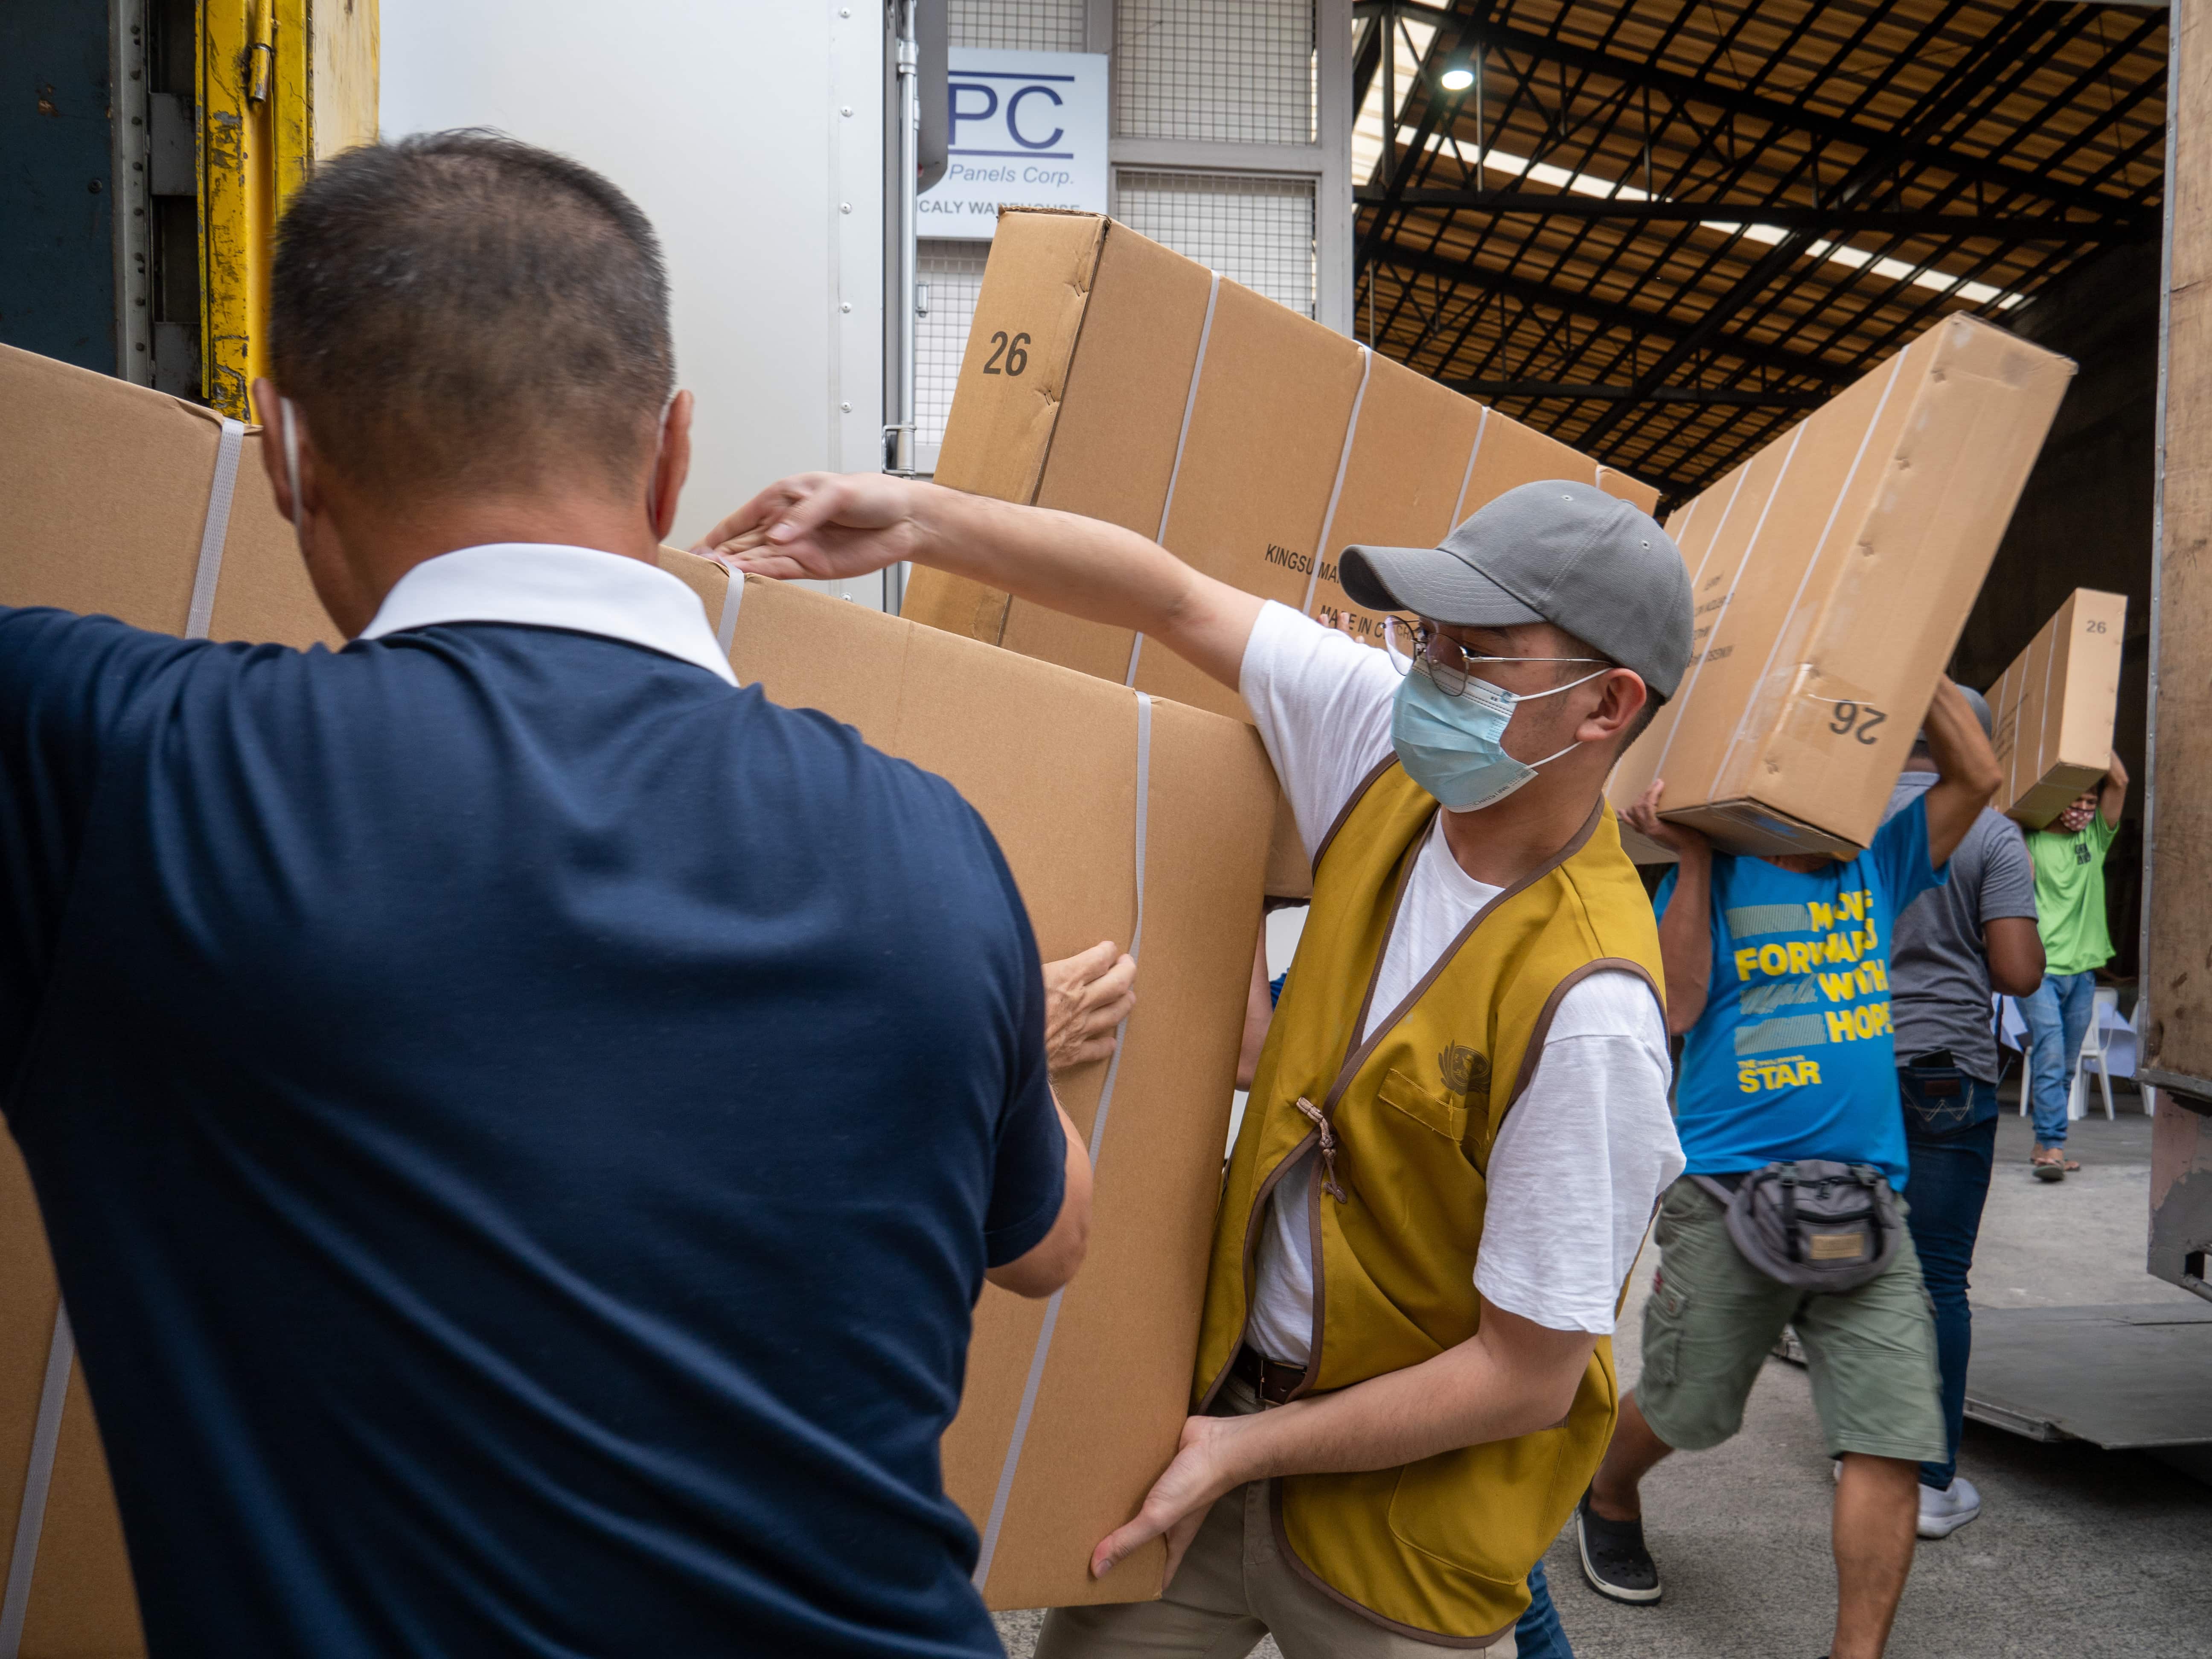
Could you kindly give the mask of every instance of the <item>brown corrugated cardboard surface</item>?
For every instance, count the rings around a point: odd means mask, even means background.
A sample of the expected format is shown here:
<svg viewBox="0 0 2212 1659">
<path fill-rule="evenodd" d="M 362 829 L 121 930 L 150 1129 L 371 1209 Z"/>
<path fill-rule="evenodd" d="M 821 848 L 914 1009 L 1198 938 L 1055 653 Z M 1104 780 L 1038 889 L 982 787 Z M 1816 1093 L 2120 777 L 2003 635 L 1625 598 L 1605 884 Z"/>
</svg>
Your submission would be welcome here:
<svg viewBox="0 0 2212 1659">
<path fill-rule="evenodd" d="M 121 1525 L 86 1382 L 80 1369 L 70 1376 L 20 1653 L 21 1659 L 135 1659 L 145 1648 Z"/>
<path fill-rule="evenodd" d="M 2110 765 L 2126 612 L 2126 596 L 2083 588 L 2075 590 L 1986 695 L 1993 714 L 1993 744 L 2006 776 L 1994 804 L 2028 829 L 2044 829 L 2073 799 L 2098 783 Z"/>
<path fill-rule="evenodd" d="M 1617 806 L 1631 804 L 1656 776 L 1666 780 L 1662 815 L 1702 830 L 1728 851 L 1849 854 L 1869 842 L 2072 372 L 2072 363 L 1977 319 L 1949 317 L 1677 512 L 1668 524 L 1692 572 L 1696 623 L 1691 674 L 1617 769 L 1609 792 Z"/>
<path fill-rule="evenodd" d="M 111 615 L 149 629 L 182 634 L 185 627 L 222 429 L 216 415 L 173 398 L 18 349 L 0 345 L 0 489 L 11 512 L 8 556 L 0 561 L 0 605 L 42 605 Z M 289 524 L 277 513 L 261 461 L 259 428 L 248 428 L 243 442 L 209 634 L 211 638 L 336 646 L 339 637 L 313 592 Z"/>
<path fill-rule="evenodd" d="M 1146 1599 L 1160 1589 L 1164 1552 L 1142 1551 L 1102 1583 L 1088 1578 L 1089 1551 L 1131 1515 L 1173 1452 L 1186 1411 L 1210 1233 L 1260 908 L 1263 855 L 1278 793 L 1257 736 L 1244 724 L 1164 701 L 1154 703 L 1139 1010 L 1129 1023 L 1099 1158 L 1090 1257 L 1061 1306 L 984 1591 L 994 1608 Z M 854 726 L 873 744 L 947 777 L 986 817 L 1009 861 L 1048 960 L 1110 938 L 1127 945 L 1133 926 L 1136 700 L 1121 686 L 757 578 L 745 584 L 730 654 L 739 676 L 781 703 L 819 708 Z M 981 1528 L 992 1510 L 1046 1307 L 988 1289 L 978 1309 L 962 1409 L 944 1442 L 945 1486 Z M 665 549 L 662 562 L 699 592 L 711 623 L 722 621 L 730 579 L 721 566 Z M 1080 1131 L 1090 1135 L 1107 1068 L 1103 1062 L 1060 1080 L 1060 1097 Z"/>
<path fill-rule="evenodd" d="M 1346 607 L 1334 562 L 1346 544 L 1433 544 L 1460 519 L 1514 484 L 1558 476 L 1589 479 L 1650 511 L 1655 492 L 1386 359 L 1108 220 L 1016 210 L 1001 216 L 935 477 L 948 487 L 1085 514 L 1151 536 L 1200 568 L 1258 595 L 1333 617 Z M 1136 648 L 1132 633 L 1085 623 L 934 570 L 917 568 L 908 586 L 905 617 L 1242 719 L 1237 696 L 1158 647 Z M 1024 375 L 1009 378 L 997 335 L 1030 337 Z M 1379 619 L 1352 612 L 1353 632 L 1373 639 Z"/>
<path fill-rule="evenodd" d="M 71 1366 L 18 1653 L 21 1659 L 137 1659 L 145 1650 L 120 1525 L 81 1367 Z M 11 1139 L 0 1138 L 0 1548 L 14 1548 L 59 1297 L 41 1220 L 27 1170 Z"/>
<path fill-rule="evenodd" d="M 19 1650 L 20 1659 L 137 1659 L 145 1650 L 119 1522 L 82 1370 L 71 1367 Z M 42 1224 L 27 1170 L 11 1139 L 0 1138 L 0 1548 L 13 1549 L 59 1298 Z"/>
</svg>

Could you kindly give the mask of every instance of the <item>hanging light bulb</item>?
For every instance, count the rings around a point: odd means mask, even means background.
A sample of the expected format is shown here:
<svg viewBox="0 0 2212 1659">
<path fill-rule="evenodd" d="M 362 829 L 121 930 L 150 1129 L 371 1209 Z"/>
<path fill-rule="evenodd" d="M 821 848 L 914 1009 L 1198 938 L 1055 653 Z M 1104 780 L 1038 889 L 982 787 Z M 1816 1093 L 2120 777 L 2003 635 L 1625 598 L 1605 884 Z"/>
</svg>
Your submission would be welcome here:
<svg viewBox="0 0 2212 1659">
<path fill-rule="evenodd" d="M 1443 72 L 1439 78 L 1439 83 L 1445 90 L 1456 93 L 1465 91 L 1474 85 L 1474 78 L 1472 70 L 1464 64 L 1455 64 Z"/>
</svg>

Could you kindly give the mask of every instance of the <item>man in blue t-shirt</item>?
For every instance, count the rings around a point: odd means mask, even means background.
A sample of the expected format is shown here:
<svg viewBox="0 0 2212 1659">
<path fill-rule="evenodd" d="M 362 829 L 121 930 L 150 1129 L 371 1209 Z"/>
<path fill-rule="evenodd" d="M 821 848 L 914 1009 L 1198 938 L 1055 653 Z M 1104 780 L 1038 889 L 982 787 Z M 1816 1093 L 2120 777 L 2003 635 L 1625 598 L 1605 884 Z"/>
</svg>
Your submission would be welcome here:
<svg viewBox="0 0 2212 1659">
<path fill-rule="evenodd" d="M 1718 854 L 1700 833 L 1659 818 L 1660 780 L 1627 816 L 1641 833 L 1675 851 L 1680 860 L 1657 891 L 1670 1031 L 1686 1036 L 1675 1109 L 1687 1170 L 1663 1199 L 1656 1227 L 1662 1261 L 1644 1322 L 1644 1370 L 1577 1521 L 1583 1564 L 1592 1587 L 1620 1601 L 1656 1601 L 1660 1582 L 1641 1532 L 1640 1479 L 1674 1449 L 1706 1449 L 1732 1437 L 1764 1358 L 1789 1324 L 1799 1331 L 1831 1455 L 1840 1460 L 1834 1533 L 1838 1592 L 1832 1659 L 1873 1659 L 1881 1652 L 1910 1565 L 1917 1514 L 1917 1465 L 1945 1456 L 1933 1326 L 1910 1238 L 1880 1276 L 1846 1293 L 1808 1293 L 1765 1276 L 1735 1249 L 1719 1205 L 1688 1176 L 1735 1177 L 1782 1160 L 1819 1159 L 1871 1165 L 1902 1192 L 1909 1164 L 1897 1097 L 1887 965 L 1895 917 L 1922 892 L 1942 883 L 1945 864 L 2001 780 L 1988 740 L 1957 686 L 1941 682 L 1924 727 L 1939 781 L 1879 830 L 1868 850 L 1854 857 Z"/>
<path fill-rule="evenodd" d="M 337 653 L 179 640 L 51 610 L 0 610 L 0 1099 L 33 1177 L 112 1473 L 150 1651 L 168 1656 L 992 1656 L 1001 1650 L 970 1577 L 978 1538 L 942 1487 L 938 1445 L 959 1401 L 974 1303 L 986 1279 L 1032 1297 L 1064 1284 L 1083 1255 L 1090 1166 L 1048 1089 L 1041 967 L 1020 896 L 982 820 L 944 781 L 872 750 L 851 730 L 738 688 L 691 592 L 656 567 L 688 459 L 689 397 L 673 390 L 666 288 L 652 228 L 613 185 L 572 162 L 490 135 L 455 134 L 360 149 L 322 164 L 287 209 L 274 268 L 267 455 L 320 598 L 351 642 Z"/>
</svg>

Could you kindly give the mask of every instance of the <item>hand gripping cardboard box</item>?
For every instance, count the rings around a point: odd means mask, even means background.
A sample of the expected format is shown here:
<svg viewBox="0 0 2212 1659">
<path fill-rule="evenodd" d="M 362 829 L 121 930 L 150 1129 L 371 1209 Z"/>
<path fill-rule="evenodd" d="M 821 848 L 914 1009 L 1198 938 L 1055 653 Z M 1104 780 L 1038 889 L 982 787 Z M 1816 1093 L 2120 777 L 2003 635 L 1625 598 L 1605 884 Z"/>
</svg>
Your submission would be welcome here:
<svg viewBox="0 0 2212 1659">
<path fill-rule="evenodd" d="M 276 511 L 260 461 L 261 431 L 161 393 L 0 345 L 0 492 L 11 526 L 0 563 L 0 605 L 51 605 L 190 637 L 273 641 L 299 646 L 339 642 L 307 580 L 290 526 Z M 124 1659 L 143 1652 L 135 1596 L 103 1454 L 28 1177 L 11 1140 L 0 1139 L 0 1540 L 8 1540 L 9 1567 L 0 1600 L 0 1652 L 30 1659 Z"/>
<path fill-rule="evenodd" d="M 1617 768 L 1608 792 L 1617 807 L 1633 803 L 1656 777 L 1665 781 L 1661 816 L 1697 829 L 1729 852 L 1851 855 L 1869 842 L 2074 368 L 2070 362 L 1970 316 L 1950 316 L 1671 515 L 1667 526 L 1692 571 L 1695 623 L 1692 667 L 1677 692 Z"/>
<path fill-rule="evenodd" d="M 1994 805 L 2027 829 L 2044 829 L 2076 797 L 2097 786 L 2110 764 L 2126 616 L 2126 596 L 2083 588 L 2075 590 L 1986 695 L 1993 716 L 1992 742 L 2006 777 Z"/>
<path fill-rule="evenodd" d="M 1560 477 L 1587 480 L 1651 511 L 1656 492 L 1111 221 L 1094 215 L 1012 210 L 1002 214 L 982 284 L 934 479 L 969 492 L 1071 511 L 1137 530 L 1212 575 L 1309 614 L 1347 617 L 1355 635 L 1379 642 L 1380 617 L 1350 608 L 1334 572 L 1336 551 L 1350 543 L 1431 545 L 1482 503 L 1521 483 Z M 1129 631 L 1085 623 L 961 578 L 917 567 L 907 591 L 904 617 L 1235 718 L 1247 718 L 1236 694 Z"/>
<path fill-rule="evenodd" d="M 1164 1588 L 1164 1551 L 1155 1544 L 1094 1583 L 1087 1562 L 1097 1541 L 1130 1517 L 1175 1450 L 1186 1411 L 1252 956 L 1260 921 L 1262 865 L 1277 790 L 1263 749 L 1249 725 L 760 578 L 735 582 L 721 565 L 665 549 L 662 563 L 697 590 L 740 678 L 783 704 L 817 708 L 854 726 L 874 745 L 948 778 L 982 814 L 1007 857 L 1048 961 L 1112 938 L 1139 958 L 1139 1001 L 1113 1058 L 1060 1079 L 1059 1097 L 1091 1148 L 1097 1182 L 1089 1259 L 1070 1288 L 1043 1304 L 987 1288 L 978 1306 L 962 1407 L 942 1445 L 945 1485 L 982 1534 L 977 1582 L 994 1609 L 1150 1599 Z"/>
</svg>

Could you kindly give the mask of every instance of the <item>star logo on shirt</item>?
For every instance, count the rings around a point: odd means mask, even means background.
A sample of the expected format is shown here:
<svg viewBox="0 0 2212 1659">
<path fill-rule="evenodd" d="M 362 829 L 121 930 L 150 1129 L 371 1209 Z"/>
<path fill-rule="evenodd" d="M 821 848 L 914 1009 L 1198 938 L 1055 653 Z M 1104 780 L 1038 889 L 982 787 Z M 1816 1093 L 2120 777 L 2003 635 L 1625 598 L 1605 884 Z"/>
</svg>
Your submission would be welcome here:
<svg viewBox="0 0 2212 1659">
<path fill-rule="evenodd" d="M 1490 1067 L 1486 1058 L 1471 1048 L 1462 1044 L 1451 1044 L 1440 1052 L 1437 1058 L 1443 1086 L 1447 1092 L 1466 1095 L 1474 1092 L 1486 1092 L 1490 1077 Z"/>
</svg>

